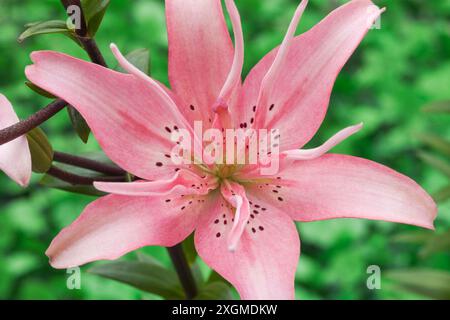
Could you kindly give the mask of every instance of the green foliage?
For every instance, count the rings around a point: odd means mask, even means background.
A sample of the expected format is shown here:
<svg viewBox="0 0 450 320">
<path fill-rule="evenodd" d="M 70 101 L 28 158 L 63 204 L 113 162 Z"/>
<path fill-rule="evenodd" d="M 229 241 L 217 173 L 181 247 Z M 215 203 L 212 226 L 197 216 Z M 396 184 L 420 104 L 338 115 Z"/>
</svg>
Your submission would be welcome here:
<svg viewBox="0 0 450 320">
<path fill-rule="evenodd" d="M 401 270 L 391 271 L 386 274 L 387 279 L 393 280 L 395 286 L 399 287 L 401 289 L 416 293 L 422 296 L 425 296 L 432 299 L 439 299 L 446 300 L 450 299 L 450 273 L 442 271 L 417 269 L 418 270 Z"/>
<path fill-rule="evenodd" d="M 81 4 L 86 17 L 88 28 L 88 32 L 90 36 L 95 36 L 99 28 L 108 7 L 111 0 L 82 0 Z"/>
<path fill-rule="evenodd" d="M 164 267 L 160 263 L 148 260 L 144 261 L 122 261 L 109 263 L 91 268 L 88 272 L 131 285 L 141 290 L 158 295 L 167 299 L 184 299 L 184 294 L 180 284 L 176 273 L 175 272 Z"/>
<path fill-rule="evenodd" d="M 66 35 L 73 39 L 72 32 L 67 25 L 65 21 L 57 20 L 51 20 L 49 21 L 43 21 L 32 23 L 25 25 L 26 29 L 17 39 L 19 42 L 23 42 L 26 39 L 38 35 L 58 33 Z"/>
<path fill-rule="evenodd" d="M 39 127 L 34 129 L 27 133 L 27 138 L 32 160 L 32 168 L 33 172 L 38 173 L 46 173 L 50 168 L 52 164 L 54 151 L 47 137 L 43 131 Z"/>
<path fill-rule="evenodd" d="M 450 142 L 450 121 L 447 114 L 422 113 L 423 106 L 450 99 L 450 48 L 448 26 L 450 8 L 447 1 L 380 1 L 376 4 L 388 8 L 381 21 L 381 30 L 371 30 L 337 79 L 326 119 L 317 136 L 309 145 L 315 147 L 343 127 L 364 121 L 364 130 L 334 149 L 334 153 L 345 153 L 363 157 L 385 164 L 411 177 L 441 201 L 449 194 L 449 180 L 445 175 L 419 159 L 417 150 L 422 149 L 446 162 L 449 155 L 437 150 L 436 140 L 418 138 L 418 134 L 432 135 Z M 93 197 L 36 187 L 24 191 L 0 174 L 0 259 L 0 298 L 53 299 L 136 299 L 159 298 L 123 284 L 86 273 L 86 268 L 82 268 L 82 289 L 70 291 L 65 287 L 66 272 L 50 269 L 44 253 L 53 237 L 76 218 Z M 381 222 L 350 220 L 337 220 L 299 224 L 302 248 L 296 283 L 296 297 L 302 299 L 406 299 L 418 297 L 409 290 L 398 290 L 382 285 L 382 289 L 370 291 L 366 288 L 367 266 L 377 264 L 384 270 L 422 269 L 444 271 L 450 269 L 448 253 L 442 251 L 421 255 L 423 244 L 401 243 L 392 240 L 396 235 L 418 230 L 414 227 Z M 24 85 L 23 68 L 30 63 L 29 53 L 35 50 L 56 50 L 87 60 L 82 49 L 67 39 L 65 32 L 30 37 L 19 45 L 16 40 L 27 22 L 67 19 L 59 1 L 3 0 L 0 12 L 0 71 L 0 91 L 10 99 L 21 117 L 25 117 L 48 103 L 48 99 L 35 94 Z M 164 20 L 164 2 L 159 0 L 117 1 L 111 2 L 98 30 L 91 21 L 90 32 L 96 31 L 96 39 L 110 66 L 117 65 L 107 46 L 114 41 L 125 53 L 144 47 L 149 48 L 152 59 L 151 72 L 154 78 L 167 84 L 167 39 Z M 245 74 L 266 53 L 281 42 L 298 0 L 242 0 L 236 2 L 242 16 L 246 47 Z M 83 144 L 74 134 L 66 115 L 62 112 L 43 126 L 55 149 L 79 154 L 100 149 L 94 138 Z M 307 30 L 343 1 L 311 1 L 300 24 L 299 33 Z M 439 203 L 439 214 L 435 224 L 438 235 L 445 234 L 450 224 L 450 202 Z M 170 262 L 163 248 L 152 247 L 139 250 L 154 257 L 169 271 Z M 212 271 L 203 265 L 200 269 L 206 279 Z M 135 261 L 135 254 L 130 254 L 118 261 Z M 74 188 L 57 180 L 61 189 Z M 34 186 L 41 177 L 35 176 Z"/>
<path fill-rule="evenodd" d="M 72 126 L 76 133 L 83 142 L 87 144 L 89 137 L 91 131 L 89 127 L 84 119 L 78 111 L 71 106 L 68 106 L 67 110 Z"/>
</svg>

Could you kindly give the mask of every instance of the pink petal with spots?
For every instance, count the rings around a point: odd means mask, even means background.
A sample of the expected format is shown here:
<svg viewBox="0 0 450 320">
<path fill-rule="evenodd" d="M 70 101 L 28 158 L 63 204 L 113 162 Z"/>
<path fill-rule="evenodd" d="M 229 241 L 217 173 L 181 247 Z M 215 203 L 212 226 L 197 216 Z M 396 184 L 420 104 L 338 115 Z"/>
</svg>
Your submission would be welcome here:
<svg viewBox="0 0 450 320">
<path fill-rule="evenodd" d="M 233 45 L 226 24 L 222 9 L 221 0 L 166 0 L 166 12 L 169 47 L 169 77 L 172 88 L 184 103 L 182 110 L 189 121 L 202 120 L 205 125 L 214 118 L 212 109 L 223 87 L 231 68 L 233 61 Z"/>
<path fill-rule="evenodd" d="M 165 155 L 170 153 L 175 143 L 170 140 L 171 133 L 175 128 L 186 129 L 186 121 L 177 108 L 162 97 L 160 88 L 150 86 L 148 82 L 133 75 L 128 75 L 117 72 L 59 53 L 47 51 L 32 52 L 33 65 L 27 67 L 26 74 L 29 80 L 45 90 L 65 100 L 79 111 L 86 120 L 105 153 L 116 163 L 121 167 L 139 177 L 151 180 L 173 175 L 176 166 Z"/>
<path fill-rule="evenodd" d="M 200 256 L 205 262 L 233 285 L 239 293 L 242 299 L 294 299 L 294 284 L 295 272 L 299 257 L 300 251 L 299 237 L 295 226 L 290 217 L 274 207 L 267 207 L 265 213 L 261 213 L 251 221 L 245 229 L 235 250 L 233 251 L 228 250 L 228 236 L 232 227 L 228 224 L 224 225 L 224 220 L 232 218 L 232 212 L 226 207 L 227 203 L 224 199 L 217 200 L 216 204 L 207 210 L 207 215 L 202 216 L 200 223 L 195 232 L 195 245 Z"/>
<path fill-rule="evenodd" d="M 202 203 L 192 199 L 192 204 L 189 205 L 189 199 L 164 197 L 135 197 L 110 195 L 99 199 L 88 205 L 79 218 L 60 232 L 52 242 L 46 253 L 49 257 L 51 265 L 55 268 L 65 268 L 77 266 L 96 260 L 114 260 L 127 253 L 142 247 L 151 245 L 166 246 L 173 246 L 184 240 L 194 230 L 199 214 L 203 212 Z"/>
</svg>

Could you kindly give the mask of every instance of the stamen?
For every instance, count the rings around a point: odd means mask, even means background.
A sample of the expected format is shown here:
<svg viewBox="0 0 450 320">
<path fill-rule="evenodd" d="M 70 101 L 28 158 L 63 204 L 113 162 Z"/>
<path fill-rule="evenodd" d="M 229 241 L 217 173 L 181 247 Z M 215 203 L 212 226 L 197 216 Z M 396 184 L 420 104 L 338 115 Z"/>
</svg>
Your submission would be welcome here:
<svg viewBox="0 0 450 320">
<path fill-rule="evenodd" d="M 317 158 L 323 155 L 341 142 L 362 129 L 364 123 L 360 123 L 360 124 L 348 127 L 340 131 L 328 140 L 322 145 L 318 147 L 311 149 L 307 149 L 291 150 L 283 152 L 282 155 L 285 155 L 287 159 L 294 160 L 312 160 Z"/>
</svg>

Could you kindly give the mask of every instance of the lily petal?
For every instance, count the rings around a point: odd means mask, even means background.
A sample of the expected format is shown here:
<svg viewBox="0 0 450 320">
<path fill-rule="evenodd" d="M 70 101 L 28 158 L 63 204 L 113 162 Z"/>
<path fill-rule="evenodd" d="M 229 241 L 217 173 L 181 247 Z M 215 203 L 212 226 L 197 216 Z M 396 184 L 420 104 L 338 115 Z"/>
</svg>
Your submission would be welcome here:
<svg viewBox="0 0 450 320">
<path fill-rule="evenodd" d="M 0 146 L 0 170 L 4 172 L 13 180 L 21 186 L 26 187 L 29 183 L 32 171 L 31 167 L 31 157 L 27 139 L 24 135 L 14 140 Z M 0 130 L 19 122 L 19 119 L 15 113 L 11 104 L 6 97 L 0 94 Z"/>
<path fill-rule="evenodd" d="M 133 197 L 113 195 L 109 195 L 95 201 L 88 206 L 77 220 L 60 232 L 52 242 L 46 253 L 49 257 L 51 265 L 55 268 L 65 268 L 77 266 L 96 260 L 113 260 L 129 252 L 148 245 L 173 246 L 182 241 L 193 231 L 199 214 L 203 211 L 203 204 L 198 197 L 173 197 L 169 196 L 163 197 Z M 193 202 L 189 206 L 189 201 Z"/>
<path fill-rule="evenodd" d="M 312 138 L 322 123 L 328 106 L 333 85 L 338 74 L 371 26 L 378 17 L 382 11 L 369 0 L 354 0 L 337 9 L 309 31 L 293 39 L 283 60 L 272 77 L 269 73 L 278 54 L 278 48 L 266 55 L 252 70 L 243 85 L 243 95 L 239 108 L 248 111 L 243 115 L 247 118 L 240 121 L 252 122 L 261 117 L 264 123 L 255 124 L 256 128 L 279 129 L 281 134 L 280 147 L 281 151 L 300 148 Z M 269 92 L 260 93 L 261 86 L 265 87 L 262 80 L 269 74 L 269 80 L 276 76 L 276 81 L 270 80 Z M 265 97 L 262 101 L 263 106 L 257 105 L 260 94 Z M 253 110 L 265 113 L 264 115 L 256 115 Z M 297 126 L 301 122 L 301 127 Z"/>
<path fill-rule="evenodd" d="M 79 111 L 86 120 L 106 154 L 121 167 L 139 177 L 151 180 L 172 175 L 177 166 L 166 155 L 171 153 L 175 143 L 170 140 L 173 130 L 178 129 L 192 130 L 186 127 L 186 120 L 179 111 L 165 99 L 158 88 L 151 88 L 147 82 L 133 75 L 123 74 L 59 53 L 47 51 L 32 52 L 31 57 L 35 64 L 26 68 L 26 74 L 29 80 L 45 90 L 65 100 Z"/>
<path fill-rule="evenodd" d="M 300 252 L 300 242 L 296 228 L 290 217 L 274 207 L 266 207 L 267 211 L 251 220 L 245 229 L 235 251 L 229 251 L 227 237 L 231 229 L 229 222 L 233 217 L 232 211 L 225 199 L 219 199 L 216 204 L 208 209 L 208 214 L 203 216 L 195 233 L 195 244 L 197 251 L 202 259 L 236 288 L 242 299 L 264 299 L 276 300 L 278 299 L 294 299 L 294 286 L 295 272 Z"/>
<path fill-rule="evenodd" d="M 340 131 L 322 145 L 318 147 L 311 149 L 303 149 L 291 150 L 281 153 L 286 156 L 287 159 L 292 160 L 312 160 L 318 158 L 323 155 L 343 141 L 352 135 L 356 133 L 362 129 L 363 125 L 361 122 L 360 124 L 348 127 Z"/>
<path fill-rule="evenodd" d="M 313 160 L 295 162 L 278 174 L 279 177 L 269 184 L 251 187 L 252 191 L 268 202 L 278 206 L 295 220 L 302 221 L 313 221 L 340 218 L 361 218 L 402 223 L 433 229 L 433 222 L 437 214 L 437 207 L 432 198 L 413 180 L 383 165 L 364 159 L 351 156 L 332 154 L 328 154 Z"/>
<path fill-rule="evenodd" d="M 169 47 L 169 78 L 172 88 L 184 103 L 182 109 L 186 118 L 192 122 L 196 120 L 202 120 L 205 125 L 214 119 L 212 108 L 218 97 L 230 71 L 233 61 L 233 45 L 226 24 L 222 8 L 221 0 L 166 0 L 166 12 Z"/>
</svg>

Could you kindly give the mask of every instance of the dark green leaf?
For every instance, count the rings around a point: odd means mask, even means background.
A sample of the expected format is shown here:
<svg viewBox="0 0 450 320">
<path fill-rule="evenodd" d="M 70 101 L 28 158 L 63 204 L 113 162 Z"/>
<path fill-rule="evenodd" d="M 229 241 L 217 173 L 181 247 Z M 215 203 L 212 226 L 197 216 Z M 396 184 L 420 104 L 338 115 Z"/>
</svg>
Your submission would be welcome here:
<svg viewBox="0 0 450 320">
<path fill-rule="evenodd" d="M 27 29 L 18 37 L 18 42 L 22 42 L 26 39 L 33 36 L 43 34 L 49 34 L 58 33 L 68 35 L 72 32 L 68 28 L 66 22 L 59 20 L 51 20 L 49 21 L 37 22 L 28 24 L 26 25 Z"/>
<path fill-rule="evenodd" d="M 184 299 L 184 295 L 176 273 L 173 271 L 160 266 L 160 265 L 149 262 L 135 261 L 121 261 L 119 262 L 114 262 L 93 267 L 88 271 L 94 274 L 128 284 L 141 290 L 158 295 L 167 299 Z"/>
<path fill-rule="evenodd" d="M 434 155 L 427 152 L 419 152 L 419 157 L 425 162 L 434 168 L 440 171 L 446 175 L 446 176 L 450 177 L 450 164 L 447 162 Z"/>
<path fill-rule="evenodd" d="M 137 252 L 137 257 L 140 262 L 144 262 L 149 263 L 160 266 L 160 267 L 164 267 L 164 265 L 162 263 L 152 256 L 147 254 L 145 254 L 141 252 Z"/>
<path fill-rule="evenodd" d="M 233 300 L 232 294 L 229 286 L 222 282 L 213 282 L 201 288 L 199 293 L 195 298 L 195 300 Z"/>
<path fill-rule="evenodd" d="M 55 96 L 39 87 L 28 81 L 26 81 L 25 84 L 32 90 L 42 96 L 53 99 L 55 98 Z"/>
<path fill-rule="evenodd" d="M 423 110 L 426 112 L 435 113 L 450 113 L 450 100 L 445 100 L 447 101 L 441 101 L 432 103 L 426 106 L 425 106 Z"/>
<path fill-rule="evenodd" d="M 192 234 L 185 240 L 184 240 L 182 244 L 184 252 L 189 263 L 191 265 L 195 263 L 197 256 L 197 252 L 195 248 L 194 239 L 194 234 Z"/>
<path fill-rule="evenodd" d="M 39 183 L 41 185 L 50 188 L 61 190 L 68 192 L 98 197 L 106 195 L 106 194 L 96 189 L 92 186 L 82 185 L 73 185 L 64 181 L 58 179 L 47 174 L 46 173 Z"/>
<path fill-rule="evenodd" d="M 99 191 L 92 186 L 84 185 L 73 185 L 54 177 L 50 176 L 47 174 L 41 179 L 40 184 L 46 187 L 51 188 L 62 190 L 74 193 L 95 196 L 103 196 L 106 194 L 100 191 Z M 89 170 L 68 165 L 64 164 L 58 164 L 59 168 L 81 176 L 93 178 L 102 177 L 103 175 Z M 94 153 L 96 154 L 83 155 L 83 156 L 94 160 L 107 162 L 104 155 L 101 153 Z"/>
<path fill-rule="evenodd" d="M 103 19 L 110 2 L 110 0 L 82 0 L 82 5 L 88 27 L 88 32 L 91 37 L 94 37 L 99 28 L 100 25 Z"/>
<path fill-rule="evenodd" d="M 150 54 L 148 49 L 137 49 L 133 51 L 132 51 L 125 56 L 127 60 L 137 68 L 146 74 L 150 75 Z M 126 72 L 120 66 L 116 69 L 121 72 Z"/>
<path fill-rule="evenodd" d="M 408 269 L 406 270 L 398 270 L 386 272 L 385 277 L 391 280 L 396 287 L 405 290 L 434 299 L 450 299 L 450 273 L 446 271 L 431 270 L 423 269 Z"/>
<path fill-rule="evenodd" d="M 421 134 L 419 135 L 418 136 L 419 140 L 423 143 L 437 151 L 438 151 L 448 156 L 450 156 L 450 142 L 436 135 L 432 134 Z"/>
<path fill-rule="evenodd" d="M 84 143 L 87 143 L 88 141 L 91 130 L 90 129 L 86 122 L 79 112 L 71 106 L 67 108 L 70 119 L 72 126 L 76 132 L 77 134 Z"/>
<path fill-rule="evenodd" d="M 37 127 L 26 134 L 32 159 L 32 168 L 33 172 L 38 173 L 43 173 L 47 172 L 50 168 L 52 164 L 53 158 L 53 149 L 47 138 L 45 134 L 41 129 Z"/>
</svg>

